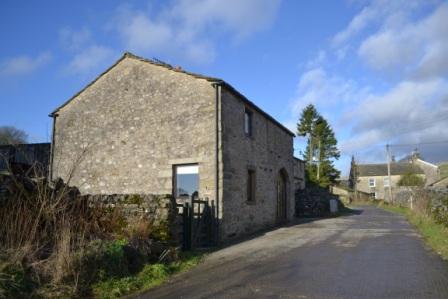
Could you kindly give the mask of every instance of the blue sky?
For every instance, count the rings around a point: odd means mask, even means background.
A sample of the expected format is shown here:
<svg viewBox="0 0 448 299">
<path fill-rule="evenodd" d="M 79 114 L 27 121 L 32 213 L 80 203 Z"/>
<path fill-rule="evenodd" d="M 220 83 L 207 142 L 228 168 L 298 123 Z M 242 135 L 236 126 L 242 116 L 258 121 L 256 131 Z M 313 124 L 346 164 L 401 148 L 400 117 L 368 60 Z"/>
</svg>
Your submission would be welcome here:
<svg viewBox="0 0 448 299">
<path fill-rule="evenodd" d="M 5 1 L 0 2 L 0 37 L 3 42 L 0 48 L 0 125 L 13 125 L 28 132 L 31 142 L 47 141 L 51 135 L 51 120 L 47 114 L 82 88 L 127 51 L 149 58 L 157 58 L 191 71 L 223 78 L 267 112 L 293 130 L 304 105 L 312 102 L 334 127 L 343 156 L 335 165 L 346 174 L 352 153 L 361 162 L 380 162 L 384 160 L 384 144 L 395 144 L 393 154 L 399 157 L 418 147 L 425 158 L 433 162 L 448 160 L 448 68 L 448 3 L 441 1 L 398 0 L 394 1 L 317 1 L 241 0 L 101 1 Z M 296 138 L 295 147 L 298 156 L 304 144 L 302 138 Z"/>
</svg>

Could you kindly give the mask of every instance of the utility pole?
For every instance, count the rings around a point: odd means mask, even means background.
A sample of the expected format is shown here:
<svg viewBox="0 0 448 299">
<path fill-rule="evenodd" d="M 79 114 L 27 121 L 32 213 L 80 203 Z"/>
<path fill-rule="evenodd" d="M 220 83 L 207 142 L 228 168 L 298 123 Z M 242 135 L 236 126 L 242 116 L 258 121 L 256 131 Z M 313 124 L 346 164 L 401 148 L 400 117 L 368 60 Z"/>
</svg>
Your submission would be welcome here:
<svg viewBox="0 0 448 299">
<path fill-rule="evenodd" d="M 309 148 L 309 160 L 310 166 L 313 162 L 313 156 L 314 152 L 313 145 L 313 137 L 312 133 L 310 133 L 309 140 L 310 140 L 309 143 L 310 141 Z"/>
<path fill-rule="evenodd" d="M 321 140 L 319 137 L 318 142 L 318 153 L 317 170 L 317 179 L 319 182 L 320 178 L 320 172 L 321 156 Z"/>
<path fill-rule="evenodd" d="M 391 157 L 390 152 L 390 148 L 389 144 L 386 145 L 387 161 L 387 169 L 388 173 L 389 189 L 389 200 L 392 204 L 393 203 L 392 190 L 391 172 L 390 167 Z"/>
<path fill-rule="evenodd" d="M 354 170 L 353 168 L 354 176 L 354 181 L 355 197 L 356 202 L 358 199 L 358 192 L 357 188 L 358 176 L 358 169 L 357 164 L 355 158 L 354 159 Z"/>
</svg>

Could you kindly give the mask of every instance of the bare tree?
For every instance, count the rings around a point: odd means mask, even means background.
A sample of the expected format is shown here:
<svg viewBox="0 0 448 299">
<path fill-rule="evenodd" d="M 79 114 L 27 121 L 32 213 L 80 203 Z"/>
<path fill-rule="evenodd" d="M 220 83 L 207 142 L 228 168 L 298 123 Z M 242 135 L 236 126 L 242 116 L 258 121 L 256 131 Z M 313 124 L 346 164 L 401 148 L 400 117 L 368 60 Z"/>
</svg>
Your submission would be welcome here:
<svg viewBox="0 0 448 299">
<path fill-rule="evenodd" d="M 3 126 L 1 127 L 0 128 L 0 145 L 11 144 L 15 144 L 26 143 L 28 138 L 28 134 L 24 131 L 19 129 L 12 126 Z"/>
</svg>

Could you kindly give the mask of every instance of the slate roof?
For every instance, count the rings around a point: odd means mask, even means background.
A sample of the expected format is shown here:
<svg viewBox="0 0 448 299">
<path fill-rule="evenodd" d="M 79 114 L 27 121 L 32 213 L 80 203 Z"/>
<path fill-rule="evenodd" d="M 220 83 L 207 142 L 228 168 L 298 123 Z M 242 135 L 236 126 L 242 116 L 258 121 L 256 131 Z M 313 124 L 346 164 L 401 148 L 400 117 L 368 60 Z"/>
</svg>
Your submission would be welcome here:
<svg viewBox="0 0 448 299">
<path fill-rule="evenodd" d="M 358 172 L 358 176 L 362 177 L 367 176 L 388 176 L 387 168 L 387 164 L 357 164 Z M 408 173 L 420 174 L 424 174 L 423 170 L 415 164 L 407 163 L 391 163 L 391 175 L 402 175 Z"/>
<path fill-rule="evenodd" d="M 228 83 L 222 79 L 203 75 L 186 71 L 181 68 L 177 67 L 173 67 L 172 65 L 159 61 L 147 59 L 133 54 L 129 52 L 125 52 L 122 57 L 106 70 L 81 90 L 60 106 L 50 113 L 49 117 L 53 117 L 57 115 L 57 112 L 65 106 L 80 94 L 95 83 L 99 79 L 126 58 L 131 58 L 139 60 L 148 63 L 166 68 L 172 71 L 183 73 L 191 76 L 194 78 L 207 80 L 213 84 L 224 86 L 229 91 L 235 95 L 243 101 L 247 105 L 258 112 L 271 121 L 284 131 L 290 135 L 295 136 L 296 135 L 283 125 L 270 115 L 264 111 L 247 98 Z"/>
</svg>

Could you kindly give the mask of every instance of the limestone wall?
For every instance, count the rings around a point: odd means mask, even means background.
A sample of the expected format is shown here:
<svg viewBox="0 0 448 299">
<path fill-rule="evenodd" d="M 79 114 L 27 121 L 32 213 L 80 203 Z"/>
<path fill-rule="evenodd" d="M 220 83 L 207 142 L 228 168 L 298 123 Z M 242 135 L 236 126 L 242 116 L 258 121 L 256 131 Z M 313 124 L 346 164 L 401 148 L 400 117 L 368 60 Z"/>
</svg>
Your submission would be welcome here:
<svg viewBox="0 0 448 299">
<path fill-rule="evenodd" d="M 53 168 L 53 178 L 61 177 L 71 185 L 77 186 L 83 194 L 171 194 L 173 185 L 172 170 L 174 164 L 199 163 L 200 183 L 200 195 L 214 199 L 214 154 L 215 134 L 213 129 L 215 122 L 215 90 L 210 82 L 129 57 L 123 60 L 59 111 L 57 116 L 54 137 L 55 142 Z"/>
<path fill-rule="evenodd" d="M 99 204 L 103 207 L 108 208 L 115 208 L 117 207 L 121 209 L 123 215 L 131 222 L 136 222 L 144 218 L 152 218 L 156 224 L 160 224 L 162 222 L 169 222 L 174 221 L 177 214 L 176 202 L 171 195 L 137 194 L 109 194 L 89 195 L 91 194 L 82 196 L 94 204 Z"/>
<path fill-rule="evenodd" d="M 294 163 L 294 187 L 295 191 L 305 189 L 305 164 L 304 160 L 296 159 L 297 158 L 293 159 Z"/>
<path fill-rule="evenodd" d="M 280 169 L 284 169 L 288 176 L 288 218 L 292 218 L 294 211 L 293 180 L 293 137 L 254 109 L 247 105 L 239 98 L 225 88 L 222 88 L 222 142 L 223 172 L 223 185 L 224 191 L 223 195 L 222 236 L 224 240 L 272 226 L 276 223 L 277 199 L 276 184 Z M 256 185 L 255 203 L 247 203 L 247 174 L 248 168 L 255 169 Z M 244 116 L 245 106 L 253 113 L 253 133 L 251 137 L 246 136 L 244 132 Z"/>
</svg>

